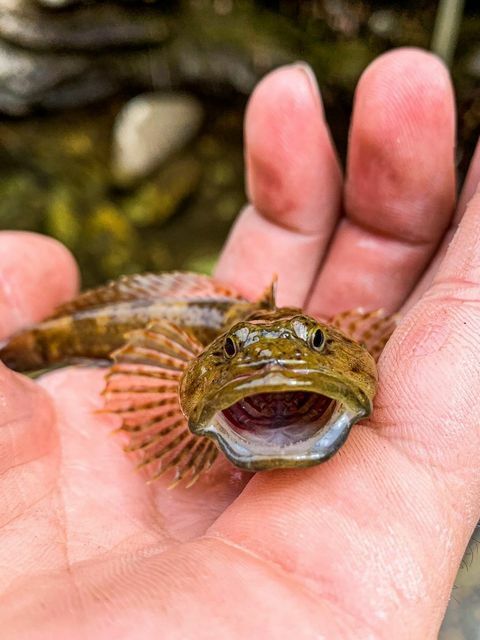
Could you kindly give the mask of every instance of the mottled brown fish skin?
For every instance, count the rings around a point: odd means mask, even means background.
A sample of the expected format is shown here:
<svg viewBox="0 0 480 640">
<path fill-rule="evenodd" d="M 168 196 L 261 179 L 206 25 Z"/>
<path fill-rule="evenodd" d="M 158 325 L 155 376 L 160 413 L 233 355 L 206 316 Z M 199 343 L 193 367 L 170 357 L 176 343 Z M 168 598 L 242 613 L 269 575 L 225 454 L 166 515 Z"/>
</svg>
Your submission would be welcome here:
<svg viewBox="0 0 480 640">
<path fill-rule="evenodd" d="M 261 301 L 254 303 L 223 299 L 199 299 L 184 301 L 174 300 L 155 302 L 142 300 L 106 305 L 50 319 L 16 334 L 0 348 L 0 360 L 10 368 L 22 372 L 33 371 L 80 359 L 109 360 L 112 352 L 124 345 L 126 334 L 130 331 L 145 327 L 151 322 L 157 320 L 165 320 L 190 330 L 201 343 L 205 345 L 236 322 L 246 317 L 265 304 Z"/>
</svg>

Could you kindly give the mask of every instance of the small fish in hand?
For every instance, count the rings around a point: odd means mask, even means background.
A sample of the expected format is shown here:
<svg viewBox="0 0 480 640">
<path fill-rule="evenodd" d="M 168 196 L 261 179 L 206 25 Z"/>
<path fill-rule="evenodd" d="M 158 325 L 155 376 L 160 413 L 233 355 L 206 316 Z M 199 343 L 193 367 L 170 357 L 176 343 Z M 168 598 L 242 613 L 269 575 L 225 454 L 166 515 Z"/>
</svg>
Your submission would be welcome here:
<svg viewBox="0 0 480 640">
<path fill-rule="evenodd" d="M 353 424 L 370 415 L 377 386 L 376 359 L 397 324 L 395 317 L 380 312 L 347 311 L 321 323 L 298 308 L 276 308 L 274 283 L 257 302 L 249 301 L 211 277 L 190 273 L 177 272 L 128 276 L 82 294 L 59 308 L 51 318 L 17 333 L 0 347 L 0 360 L 17 371 L 32 371 L 80 361 L 111 362 L 106 375 L 105 409 L 120 416 L 129 441 L 126 450 L 137 454 L 138 466 L 147 469 L 152 480 L 169 470 L 174 470 L 174 484 L 184 480 L 188 487 L 210 468 L 220 451 L 238 468 L 256 471 L 279 468 L 312 466 L 330 458 L 344 443 Z"/>
</svg>

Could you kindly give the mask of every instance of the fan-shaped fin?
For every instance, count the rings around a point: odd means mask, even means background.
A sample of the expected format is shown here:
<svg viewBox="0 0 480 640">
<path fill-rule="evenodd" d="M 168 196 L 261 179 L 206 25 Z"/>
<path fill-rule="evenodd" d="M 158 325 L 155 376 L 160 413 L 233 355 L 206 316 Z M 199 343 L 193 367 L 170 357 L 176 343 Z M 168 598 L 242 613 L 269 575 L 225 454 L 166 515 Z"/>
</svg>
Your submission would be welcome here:
<svg viewBox="0 0 480 640">
<path fill-rule="evenodd" d="M 128 440 L 125 450 L 136 457 L 138 468 L 146 468 L 151 482 L 169 470 L 175 469 L 174 485 L 185 480 L 190 487 L 211 465 L 219 452 L 214 443 L 206 438 L 195 436 L 190 432 L 179 403 L 178 390 L 179 381 L 190 360 L 198 355 L 203 349 L 202 345 L 187 331 L 167 322 L 155 322 L 142 329 L 127 333 L 127 343 L 111 355 L 115 361 L 106 376 L 105 401 L 104 410 L 121 416 L 122 424 L 119 430 L 127 436 Z"/>
<path fill-rule="evenodd" d="M 386 343 L 397 326 L 399 314 L 388 315 L 384 310 L 378 310 L 366 312 L 361 309 L 354 309 L 337 314 L 331 318 L 330 323 L 335 327 L 354 340 L 364 345 L 377 361 Z"/>
<path fill-rule="evenodd" d="M 188 272 L 168 272 L 159 274 L 149 273 L 123 276 L 103 286 L 86 291 L 75 298 L 57 308 L 52 317 L 58 317 L 76 312 L 109 304 L 142 299 L 147 300 L 171 299 L 184 300 L 195 298 L 233 299 L 244 300 L 233 288 L 223 285 L 210 276 Z"/>
</svg>

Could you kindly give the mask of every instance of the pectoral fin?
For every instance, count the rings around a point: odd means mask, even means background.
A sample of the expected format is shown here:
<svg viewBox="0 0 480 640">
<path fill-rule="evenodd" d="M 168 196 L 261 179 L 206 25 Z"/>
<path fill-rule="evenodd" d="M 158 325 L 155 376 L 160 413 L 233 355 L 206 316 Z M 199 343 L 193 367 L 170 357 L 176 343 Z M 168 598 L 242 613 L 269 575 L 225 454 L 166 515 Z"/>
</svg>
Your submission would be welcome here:
<svg viewBox="0 0 480 640">
<path fill-rule="evenodd" d="M 185 479 L 190 487 L 211 465 L 219 452 L 214 443 L 206 438 L 195 436 L 190 432 L 179 403 L 178 388 L 183 372 L 190 360 L 198 355 L 203 349 L 202 345 L 187 331 L 167 322 L 155 322 L 144 329 L 128 332 L 126 345 L 112 354 L 114 362 L 106 376 L 105 401 L 105 410 L 119 415 L 122 420 L 121 431 L 128 435 L 128 444 L 124 449 L 135 454 L 139 467 L 147 469 L 151 482 L 170 469 L 175 469 L 173 486 Z"/>
<path fill-rule="evenodd" d="M 330 323 L 350 338 L 364 345 L 374 358 L 378 359 L 386 343 L 397 326 L 399 314 L 388 315 L 384 310 L 378 310 L 366 312 L 361 309 L 354 309 L 337 314 L 331 318 Z"/>
</svg>

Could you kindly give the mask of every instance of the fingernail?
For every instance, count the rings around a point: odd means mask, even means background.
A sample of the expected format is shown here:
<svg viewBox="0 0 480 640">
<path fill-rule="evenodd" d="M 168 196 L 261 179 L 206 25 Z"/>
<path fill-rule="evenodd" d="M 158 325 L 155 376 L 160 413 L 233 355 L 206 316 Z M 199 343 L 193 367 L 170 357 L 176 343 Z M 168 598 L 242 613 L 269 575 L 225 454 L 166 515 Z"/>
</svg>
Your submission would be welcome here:
<svg viewBox="0 0 480 640">
<path fill-rule="evenodd" d="M 324 110 L 319 87 L 314 71 L 310 65 L 303 61 L 298 61 L 291 65 L 291 66 L 302 73 L 304 78 L 306 79 L 312 95 L 320 110 L 323 114 Z"/>
</svg>

